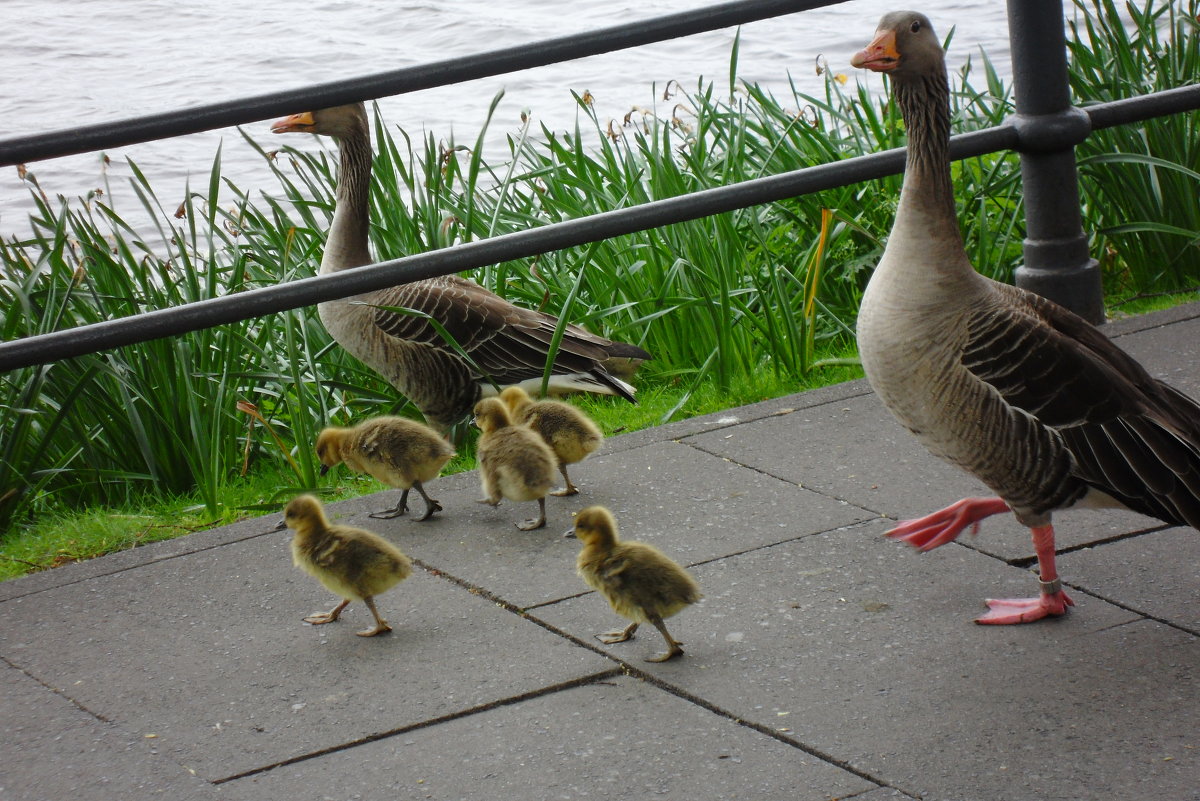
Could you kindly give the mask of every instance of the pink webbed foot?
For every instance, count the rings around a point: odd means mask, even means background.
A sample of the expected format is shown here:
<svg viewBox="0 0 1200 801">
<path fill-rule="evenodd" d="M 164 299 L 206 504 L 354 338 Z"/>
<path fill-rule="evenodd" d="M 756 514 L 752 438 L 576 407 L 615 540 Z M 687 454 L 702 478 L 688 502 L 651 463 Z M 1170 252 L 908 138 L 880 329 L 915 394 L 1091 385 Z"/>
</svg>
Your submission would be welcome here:
<svg viewBox="0 0 1200 801">
<path fill-rule="evenodd" d="M 1060 616 L 1066 613 L 1068 607 L 1074 606 L 1074 602 L 1061 588 L 1060 582 L 1056 581 L 1043 585 L 1043 594 L 1036 598 L 1020 599 L 986 599 L 990 611 L 975 620 L 977 624 L 1008 625 L 1033 622 L 1049 616 Z"/>
<path fill-rule="evenodd" d="M 976 533 L 980 521 L 987 517 L 1009 511 L 1008 505 L 999 498 L 966 498 L 938 511 L 917 519 L 902 521 L 894 528 L 885 533 L 887 537 L 903 541 L 923 551 L 928 551 L 952 541 L 965 529 L 969 527 Z"/>
</svg>

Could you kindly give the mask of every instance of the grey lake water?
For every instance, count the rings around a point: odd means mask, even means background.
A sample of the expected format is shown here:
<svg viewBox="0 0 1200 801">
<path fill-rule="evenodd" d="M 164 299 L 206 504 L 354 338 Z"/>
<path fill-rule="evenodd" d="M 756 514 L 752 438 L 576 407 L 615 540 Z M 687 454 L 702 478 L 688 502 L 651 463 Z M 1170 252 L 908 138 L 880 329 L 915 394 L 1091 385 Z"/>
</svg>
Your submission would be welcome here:
<svg viewBox="0 0 1200 801">
<path fill-rule="evenodd" d="M 208 0 L 204 3 L 157 0 L 0 0 L 0 19 L 7 34 L 0 56 L 0 117 L 6 137 L 108 121 L 357 76 L 547 39 L 699 7 L 695 0 L 321 0 L 305 4 L 290 0 Z M 723 30 L 453 86 L 382 99 L 384 119 L 418 137 L 428 133 L 472 143 L 497 92 L 505 92 L 489 130 L 488 155 L 503 156 L 505 136 L 517 132 L 523 111 L 553 129 L 573 128 L 578 108 L 571 93 L 590 92 L 599 119 L 620 119 L 633 107 L 655 107 L 668 80 L 693 89 L 700 78 L 726 88 L 735 29 Z M 234 128 L 132 146 L 96 153 L 27 164 L 49 196 L 77 197 L 104 185 L 119 214 L 137 216 L 140 204 L 128 188 L 130 158 L 145 173 L 166 208 L 178 206 L 188 183 L 203 189 L 219 145 L 224 176 L 246 191 L 276 191 L 275 180 L 261 158 Z M 844 4 L 746 25 L 741 30 L 738 77 L 770 89 L 781 101 L 791 97 L 790 81 L 803 92 L 821 93 L 817 62 L 876 87 L 876 77 L 850 68 L 849 57 L 869 40 L 881 15 L 897 7 L 895 0 L 853 0 Z M 1009 73 L 1005 4 L 998 1 L 927 0 L 922 5 L 941 36 L 956 27 L 949 60 L 952 70 L 984 50 L 1004 75 Z M 0 169 L 0 237 L 27 234 L 31 191 L 13 166 Z M 272 139 L 266 121 L 242 129 L 270 150 Z"/>
</svg>

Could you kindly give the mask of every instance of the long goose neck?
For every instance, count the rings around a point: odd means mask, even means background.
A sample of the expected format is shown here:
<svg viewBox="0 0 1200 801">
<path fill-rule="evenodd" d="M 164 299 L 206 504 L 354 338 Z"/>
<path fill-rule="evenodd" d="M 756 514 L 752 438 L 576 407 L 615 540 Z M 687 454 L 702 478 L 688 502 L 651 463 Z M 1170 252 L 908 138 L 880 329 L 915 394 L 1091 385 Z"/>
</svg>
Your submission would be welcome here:
<svg viewBox="0 0 1200 801">
<path fill-rule="evenodd" d="M 949 148 L 949 87 L 944 68 L 931 74 L 894 81 L 893 95 L 905 124 L 908 140 L 904 181 L 896 221 L 897 230 L 911 235 L 934 239 L 946 245 L 956 244 L 961 248 L 961 236 L 958 225 L 951 178 Z"/>
<path fill-rule="evenodd" d="M 340 161 L 334 217 L 328 236 L 320 268 L 321 273 L 330 273 L 371 263 L 368 244 L 369 236 L 369 195 L 372 155 L 369 133 L 365 127 L 339 139 Z"/>
</svg>

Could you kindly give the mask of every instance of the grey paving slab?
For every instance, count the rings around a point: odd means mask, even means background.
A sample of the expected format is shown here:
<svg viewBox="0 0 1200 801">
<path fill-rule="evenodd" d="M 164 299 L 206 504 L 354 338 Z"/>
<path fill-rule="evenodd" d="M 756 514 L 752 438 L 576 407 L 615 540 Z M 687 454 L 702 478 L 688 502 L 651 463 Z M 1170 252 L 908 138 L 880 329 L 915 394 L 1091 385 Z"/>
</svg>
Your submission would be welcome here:
<svg viewBox="0 0 1200 801">
<path fill-rule="evenodd" d="M 495 508 L 475 503 L 480 487 L 443 484 L 436 495 L 446 510 L 433 521 L 418 523 L 410 519 L 376 521 L 357 516 L 367 507 L 332 505 L 334 513 L 348 512 L 346 519 L 356 525 L 368 525 L 398 543 L 409 554 L 432 567 L 481 587 L 522 609 L 587 591 L 573 570 L 580 544 L 561 535 L 570 527 L 573 513 L 590 504 L 604 504 L 613 510 L 625 535 L 663 545 L 678 562 L 693 563 L 864 520 L 870 513 L 683 444 L 670 441 L 590 458 L 571 473 L 583 491 L 572 498 L 548 498 L 548 527 L 535 532 L 519 532 L 512 523 L 530 513 L 532 504 L 503 503 Z"/>
<path fill-rule="evenodd" d="M 639 680 L 618 677 L 564 690 L 275 769 L 222 785 L 232 798 L 253 801 L 266 798 L 357 799 L 367 800 L 404 798 L 515 801 L 586 798 L 642 800 L 650 798 L 792 800 L 847 798 L 875 788 L 874 784 L 811 755 Z"/>
<path fill-rule="evenodd" d="M 119 572 L 136 566 L 173 558 L 259 535 L 277 521 L 277 517 L 268 524 L 264 518 L 254 518 L 184 536 L 152 543 L 107 555 L 103 558 L 67 564 L 54 569 L 41 571 L 0 583 L 0 602 L 13 598 L 84 581 L 100 576 Z"/>
<path fill-rule="evenodd" d="M 543 688 L 613 667 L 611 662 L 445 580 L 421 571 L 378 600 L 381 611 L 394 625 L 393 634 L 368 639 L 354 636 L 370 619 L 361 605 L 352 606 L 338 623 L 313 628 L 300 621 L 306 613 L 331 608 L 335 598 L 290 563 L 287 532 L 278 532 L 0 603 L 0 656 L 83 706 L 137 736 L 154 734 L 158 750 L 210 780 Z"/>
<path fill-rule="evenodd" d="M 1129 334 L 1117 337 L 1115 341 L 1127 352 L 1142 363 L 1153 376 L 1170 384 L 1193 397 L 1200 397 L 1200 370 L 1196 369 L 1200 359 L 1200 319 L 1191 318 L 1169 324 L 1145 328 Z"/>
<path fill-rule="evenodd" d="M 898 425 L 873 394 L 844 400 L 685 439 L 688 444 L 894 519 L 908 519 L 932 512 L 964 497 L 992 495 L 985 486 L 970 475 L 930 455 L 911 434 Z M 1064 513 L 1055 518 L 1058 548 L 1067 548 L 1106 540 L 1124 533 L 1163 526 L 1163 522 L 1124 510 L 1083 510 Z M 999 515 L 982 522 L 978 536 L 963 535 L 964 544 L 1009 561 L 1034 558 L 1030 533 L 1009 515 Z"/>
<path fill-rule="evenodd" d="M 1033 626 L 987 627 L 972 624 L 985 596 L 1029 595 L 1034 589 L 1029 573 L 957 544 L 923 555 L 881 538 L 883 524 L 872 523 L 777 545 L 692 568 L 707 598 L 670 621 L 672 633 L 685 644 L 685 658 L 655 666 L 639 661 L 662 645 L 651 631 L 627 643 L 604 647 L 648 673 L 737 717 L 764 725 L 849 765 L 881 783 L 925 800 L 1196 798 L 1200 788 L 1200 761 L 1195 722 L 1200 716 L 1200 639 L 1085 595 L 1067 617 Z M 598 596 L 588 595 L 536 610 L 535 615 L 582 638 L 608 628 L 618 620 Z"/>
<path fill-rule="evenodd" d="M 45 801 L 74 798 L 98 801 L 162 798 L 177 801 L 210 801 L 221 797 L 216 788 L 155 751 L 152 740 L 130 734 L 84 710 L 14 668 L 0 663 L 0 798 L 9 801 Z"/>
<path fill-rule="evenodd" d="M 885 787 L 881 787 L 861 794 L 848 797 L 842 801 L 849 801 L 850 798 L 854 801 L 907 801 L 913 797 L 893 788 Z"/>
<path fill-rule="evenodd" d="M 1200 634 L 1200 532 L 1182 526 L 1060 555 L 1060 572 L 1069 577 L 1071 584 L 1143 614 Z"/>
</svg>

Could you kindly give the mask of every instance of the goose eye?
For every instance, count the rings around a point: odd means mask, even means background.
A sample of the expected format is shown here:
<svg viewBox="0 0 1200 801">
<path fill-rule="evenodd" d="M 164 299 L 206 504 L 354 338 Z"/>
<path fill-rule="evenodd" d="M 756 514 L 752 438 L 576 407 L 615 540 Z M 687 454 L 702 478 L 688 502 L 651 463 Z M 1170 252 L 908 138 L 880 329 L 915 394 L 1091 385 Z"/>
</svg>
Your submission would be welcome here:
<svg viewBox="0 0 1200 801">
<path fill-rule="evenodd" d="M 917 20 L 913 20 L 910 26 L 910 31 L 915 34 L 919 32 L 921 28 L 921 23 Z"/>
</svg>

